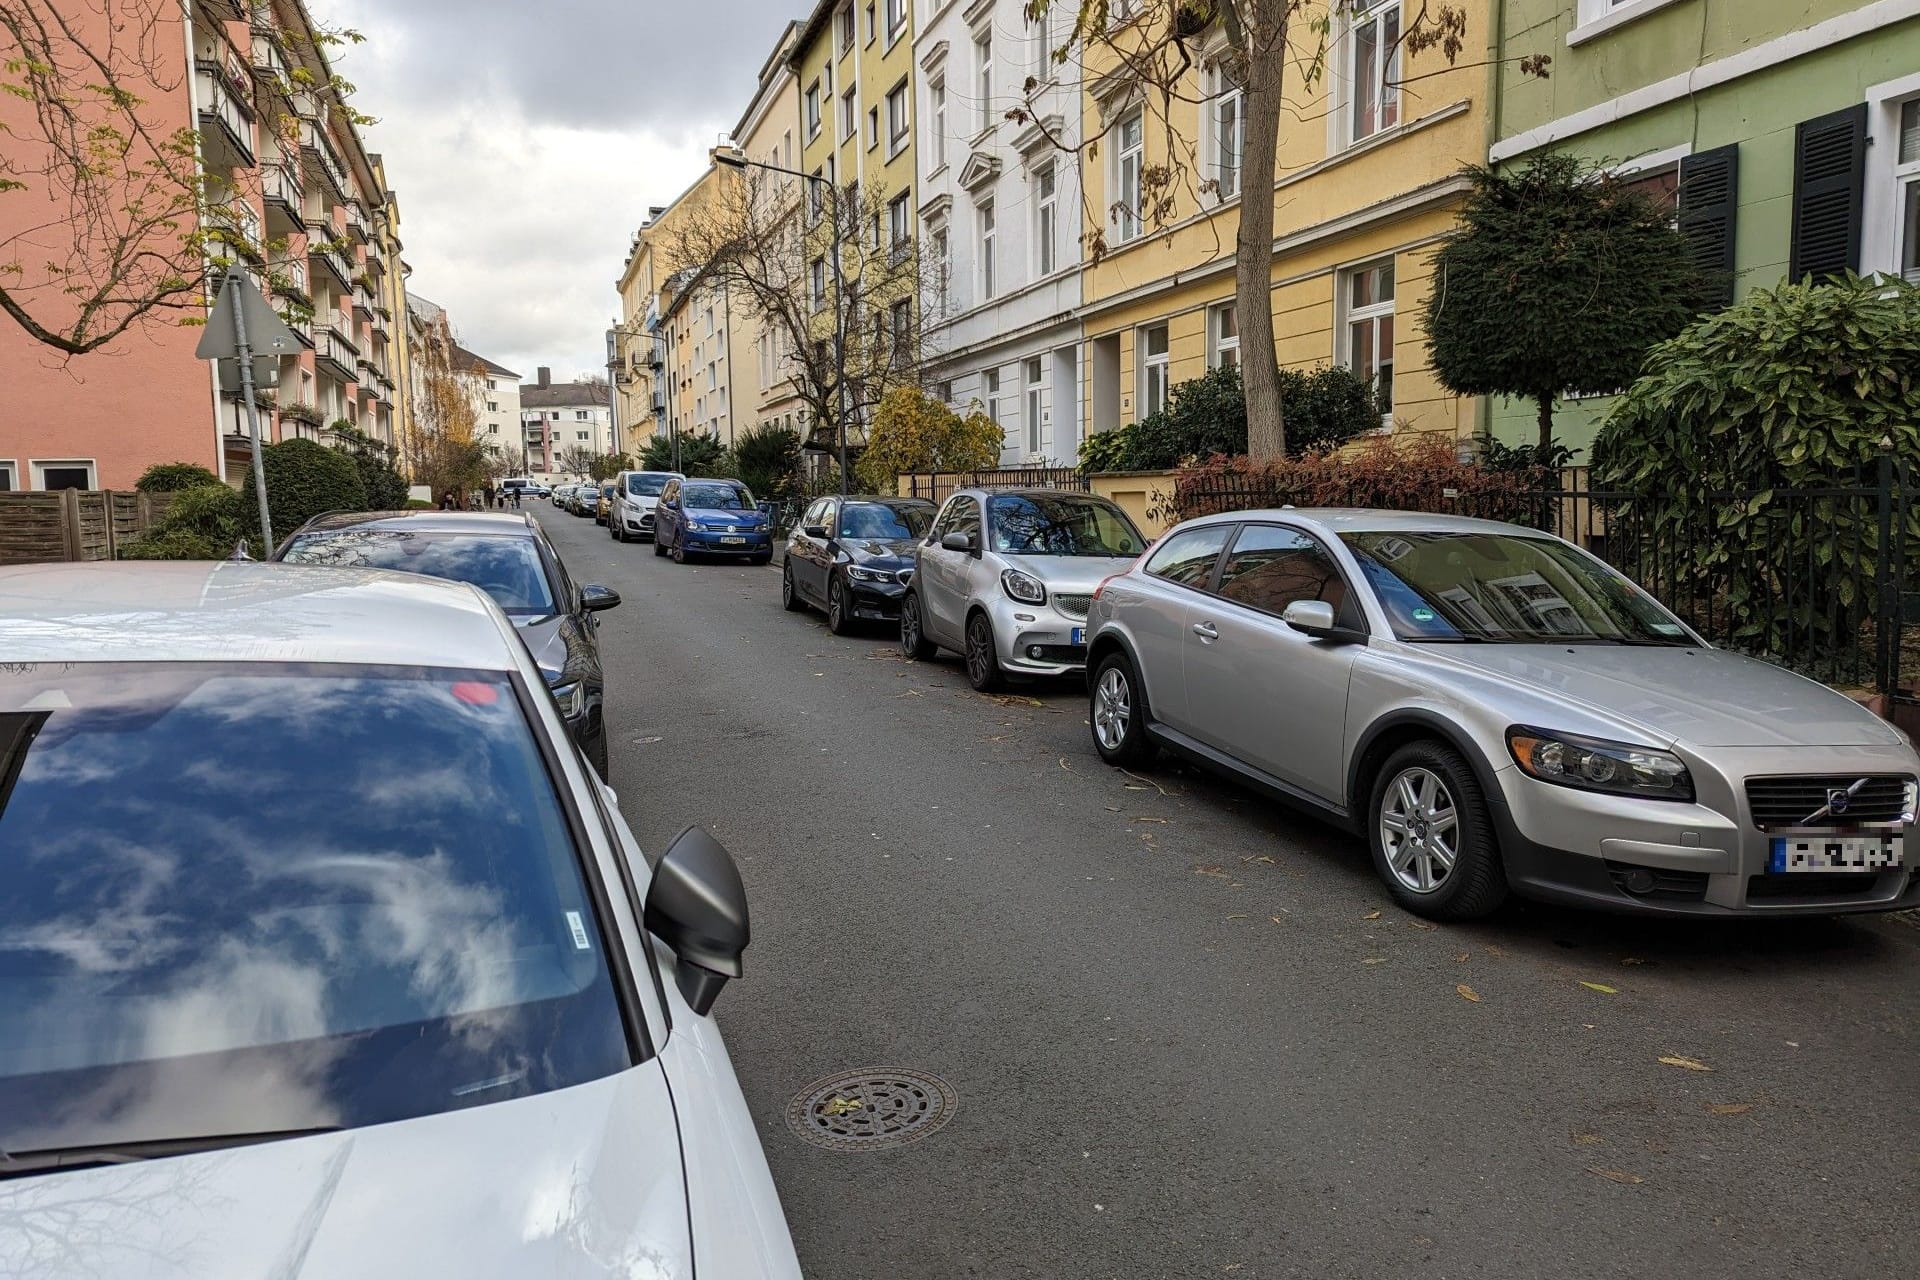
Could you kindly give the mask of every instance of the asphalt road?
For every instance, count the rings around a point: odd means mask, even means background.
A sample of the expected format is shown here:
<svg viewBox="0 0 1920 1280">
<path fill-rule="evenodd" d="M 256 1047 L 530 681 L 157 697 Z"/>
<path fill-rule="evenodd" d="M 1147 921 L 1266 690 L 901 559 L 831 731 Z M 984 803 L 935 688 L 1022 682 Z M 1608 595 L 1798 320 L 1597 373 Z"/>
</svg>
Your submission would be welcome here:
<svg viewBox="0 0 1920 1280">
<path fill-rule="evenodd" d="M 1651 924 L 1521 905 L 1483 926 L 1434 928 L 1393 907 L 1355 840 L 1208 777 L 1165 765 L 1135 780 L 1093 755 L 1078 685 L 1046 686 L 994 700 L 970 692 L 956 661 L 909 665 L 886 634 L 836 640 L 817 615 L 781 612 L 777 569 L 675 564 L 544 506 L 538 513 L 578 579 L 618 588 L 626 605 L 603 617 L 614 785 L 642 846 L 656 852 L 687 822 L 708 825 L 741 861 L 755 929 L 745 975 L 716 1006 L 808 1274 L 819 1277 L 1738 1277 L 1880 1277 L 1920 1273 L 1920 930 L 1896 920 Z M 850 1155 L 803 1146 L 785 1126 L 786 1104 L 809 1081 L 859 1066 L 916 1067 L 949 1081 L 960 1098 L 952 1123 L 914 1145 Z"/>
</svg>

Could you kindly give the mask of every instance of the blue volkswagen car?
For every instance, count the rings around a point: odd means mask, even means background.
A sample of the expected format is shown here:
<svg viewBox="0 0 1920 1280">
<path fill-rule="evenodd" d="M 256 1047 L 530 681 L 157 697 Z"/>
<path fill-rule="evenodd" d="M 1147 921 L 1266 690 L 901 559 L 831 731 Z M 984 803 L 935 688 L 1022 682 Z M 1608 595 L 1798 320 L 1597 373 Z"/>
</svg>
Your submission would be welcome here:
<svg viewBox="0 0 1920 1280">
<path fill-rule="evenodd" d="M 769 563 L 772 556 L 771 518 L 758 509 L 747 485 L 732 479 L 677 479 L 668 480 L 655 509 L 655 555 L 668 555 L 681 564 L 694 555 L 738 557 L 760 566 Z"/>
</svg>

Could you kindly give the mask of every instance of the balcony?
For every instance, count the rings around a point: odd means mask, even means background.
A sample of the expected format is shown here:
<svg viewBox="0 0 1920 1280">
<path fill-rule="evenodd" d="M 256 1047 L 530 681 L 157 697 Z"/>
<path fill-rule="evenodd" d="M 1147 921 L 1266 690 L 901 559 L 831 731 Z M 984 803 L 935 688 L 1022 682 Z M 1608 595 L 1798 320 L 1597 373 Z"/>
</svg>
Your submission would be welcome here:
<svg viewBox="0 0 1920 1280">
<path fill-rule="evenodd" d="M 283 422 L 297 423 L 316 428 L 323 424 L 323 416 L 318 408 L 310 404 L 295 403 L 280 406 L 278 413 Z"/>
<path fill-rule="evenodd" d="M 347 232 L 358 244 L 365 245 L 371 238 L 369 223 L 358 201 L 351 201 L 346 204 L 345 228 Z"/>
<path fill-rule="evenodd" d="M 199 127 L 206 164 L 209 170 L 216 173 L 237 168 L 250 168 L 255 164 L 254 121 L 251 80 L 234 62 L 199 59 L 195 64 Z"/>
<path fill-rule="evenodd" d="M 651 397 L 651 408 L 654 415 L 658 417 L 664 417 L 666 410 L 666 394 L 662 391 L 654 391 Z"/>
<path fill-rule="evenodd" d="M 269 165 L 262 169 L 262 186 L 269 228 L 277 237 L 306 231 L 304 211 L 304 188 L 298 166 L 283 160 L 279 163 Z"/>
<path fill-rule="evenodd" d="M 353 310 L 361 320 L 370 322 L 373 318 L 373 304 L 371 296 L 363 281 L 355 281 L 352 296 Z"/>
<path fill-rule="evenodd" d="M 277 32 L 256 26 L 252 33 L 251 58 L 254 79 L 261 90 L 275 95 L 281 100 L 290 102 L 294 87 L 286 57 Z"/>
<path fill-rule="evenodd" d="M 333 242 L 313 241 L 308 246 L 309 265 L 313 268 L 316 280 L 323 274 L 328 277 L 336 290 L 343 293 L 351 291 L 353 287 L 351 272 L 343 255 L 333 246 Z"/>
<path fill-rule="evenodd" d="M 327 318 L 328 324 L 317 334 L 316 361 L 321 369 L 342 381 L 356 380 L 359 356 L 358 349 L 350 336 L 350 319 L 342 314 L 336 313 Z"/>
<path fill-rule="evenodd" d="M 260 215 L 249 205 L 237 197 L 233 202 L 209 207 L 207 228 L 211 242 L 210 251 L 215 258 L 242 259 L 256 266 L 264 266 L 266 261 Z"/>
<path fill-rule="evenodd" d="M 310 114 L 301 120 L 301 136 L 302 150 L 308 176 L 318 181 L 330 200 L 336 203 L 347 201 L 349 194 L 346 168 L 323 124 Z"/>
<path fill-rule="evenodd" d="M 200 0 L 199 7 L 205 15 L 217 21 L 228 22 L 247 21 L 250 16 L 245 0 Z"/>
</svg>

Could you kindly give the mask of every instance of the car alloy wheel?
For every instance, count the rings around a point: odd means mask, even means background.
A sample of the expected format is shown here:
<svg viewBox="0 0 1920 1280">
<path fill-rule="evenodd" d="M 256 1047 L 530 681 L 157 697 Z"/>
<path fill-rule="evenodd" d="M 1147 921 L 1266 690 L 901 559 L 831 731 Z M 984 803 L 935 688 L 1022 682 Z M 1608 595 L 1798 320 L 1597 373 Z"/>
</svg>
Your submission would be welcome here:
<svg viewBox="0 0 1920 1280">
<path fill-rule="evenodd" d="M 1117 664 L 1106 667 L 1102 672 L 1095 687 L 1092 711 L 1094 733 L 1101 748 L 1108 753 L 1119 752 L 1126 739 L 1132 707 L 1131 688 L 1125 672 Z"/>
<path fill-rule="evenodd" d="M 782 605 L 785 610 L 792 612 L 802 611 L 805 606 L 797 592 L 790 560 L 783 567 L 781 590 Z"/>
<path fill-rule="evenodd" d="M 965 660 L 969 682 L 976 691 L 990 692 L 998 689 L 1003 681 L 991 625 L 985 614 L 977 612 L 969 619 L 966 636 Z"/>
<path fill-rule="evenodd" d="M 837 635 L 845 635 L 850 628 L 850 620 L 847 613 L 844 588 L 838 578 L 832 578 L 829 584 L 828 595 L 827 620 L 830 631 Z"/>
<path fill-rule="evenodd" d="M 1429 894 L 1442 888 L 1458 862 L 1459 811 L 1443 779 L 1424 766 L 1404 769 L 1389 782 L 1380 815 L 1380 837 L 1390 870 L 1401 885 L 1414 893 Z"/>
<path fill-rule="evenodd" d="M 1404 745 L 1383 764 L 1369 802 L 1369 842 L 1375 868 L 1401 906 L 1419 914 L 1441 919 L 1472 919 L 1492 913 L 1506 897 L 1508 888 L 1495 829 L 1478 777 L 1456 748 L 1442 741 L 1424 740 Z"/>
<path fill-rule="evenodd" d="M 653 538 L 653 552 L 656 557 L 661 557 L 666 555 L 667 551 L 666 545 L 657 530 Z"/>
<path fill-rule="evenodd" d="M 900 625 L 900 648 L 906 658 L 913 661 L 924 661 L 934 656 L 936 648 L 926 637 L 924 633 L 918 597 L 910 592 L 903 598 Z"/>
<path fill-rule="evenodd" d="M 675 563 L 685 565 L 687 554 L 683 539 L 676 538 L 671 550 L 671 556 Z"/>
<path fill-rule="evenodd" d="M 1090 692 L 1089 719 L 1097 751 L 1105 762 L 1118 767 L 1149 764 L 1157 753 L 1157 747 L 1143 730 L 1146 708 L 1133 665 L 1123 652 L 1112 652 L 1095 667 Z"/>
</svg>

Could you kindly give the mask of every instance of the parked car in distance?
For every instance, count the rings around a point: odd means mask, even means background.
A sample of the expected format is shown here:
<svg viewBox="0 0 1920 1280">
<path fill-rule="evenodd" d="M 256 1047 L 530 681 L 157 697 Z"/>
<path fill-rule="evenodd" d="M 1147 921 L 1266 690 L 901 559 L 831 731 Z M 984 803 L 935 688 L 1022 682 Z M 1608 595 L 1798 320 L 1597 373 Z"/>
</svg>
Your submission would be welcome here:
<svg viewBox="0 0 1920 1280">
<path fill-rule="evenodd" d="M 810 604 L 825 611 L 830 631 L 846 634 L 858 620 L 898 622 L 900 605 L 913 574 L 915 547 L 931 527 L 937 508 L 923 499 L 871 496 L 822 497 L 807 508 L 788 536 L 781 589 L 783 607 L 798 612 Z"/>
<path fill-rule="evenodd" d="M 1407 910 L 1457 920 L 1488 914 L 1508 894 L 1642 913 L 1778 915 L 1880 911 L 1920 905 L 1920 879 L 1905 841 L 1914 824 L 1920 757 L 1899 731 L 1834 690 L 1757 659 L 1715 649 L 1620 573 L 1580 548 L 1550 535 L 1494 522 L 1397 512 L 1280 510 L 1210 516 L 1176 527 L 1141 564 L 1101 585 L 1092 609 L 1090 720 L 1096 750 L 1110 763 L 1136 767 L 1162 746 L 1363 834 L 1380 878 Z"/>
<path fill-rule="evenodd" d="M 592 518 L 595 514 L 598 496 L 598 485 L 591 482 L 582 482 L 575 485 L 570 496 L 568 509 L 576 518 Z"/>
<path fill-rule="evenodd" d="M 775 1187 L 710 1007 L 739 966 L 751 932 L 738 869 L 713 837 L 689 827 L 651 869 L 608 791 L 571 747 L 537 668 L 493 603 L 469 586 L 377 571 L 231 562 L 143 564 L 137 574 L 106 563 L 0 568 L 0 846 L 5 995 L 0 1013 L 0 1257 L 34 1277 L 190 1280 L 215 1274 L 606 1276 L 619 1273 L 797 1278 L 800 1274 Z"/>
<path fill-rule="evenodd" d="M 669 481 L 686 478 L 679 472 L 630 470 L 620 472 L 614 479 L 614 495 L 608 527 L 614 540 L 623 541 L 636 538 L 650 542 L 654 535 L 655 511 L 659 498 Z"/>
<path fill-rule="evenodd" d="M 571 491 L 572 485 L 564 482 L 554 485 L 549 496 L 554 507 L 561 510 L 565 510 L 567 501 Z"/>
<path fill-rule="evenodd" d="M 529 514 L 408 512 L 334 513 L 317 517 L 292 534 L 271 559 L 289 564 L 395 570 L 468 583 L 485 591 L 508 616 L 540 669 L 574 739 L 604 778 L 608 766 L 604 716 L 604 675 L 598 644 L 598 612 L 620 605 L 619 594 L 601 585 L 576 586 L 551 545 Z"/>
<path fill-rule="evenodd" d="M 1148 544 L 1121 507 L 1091 494 L 1057 490 L 995 491 L 971 488 L 951 495 L 916 551 L 916 570 L 901 606 L 900 644 L 909 659 L 925 660 L 942 647 L 963 654 L 969 683 L 980 692 L 1000 688 L 1007 675 L 1044 676 L 1078 673 L 1085 666 L 1087 609 L 1098 582 L 1125 569 Z"/>
<path fill-rule="evenodd" d="M 614 483 L 609 480 L 598 483 L 594 503 L 594 517 L 597 524 L 606 525 L 610 523 L 612 504 L 615 491 Z"/>
<path fill-rule="evenodd" d="M 689 478 L 668 480 L 656 505 L 655 555 L 670 555 L 681 564 L 691 555 L 742 557 L 754 564 L 768 564 L 772 555 L 771 519 L 758 507 L 747 485 L 732 479 Z"/>
</svg>

